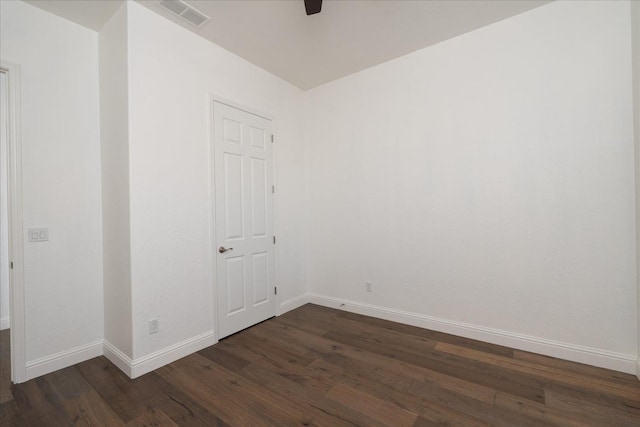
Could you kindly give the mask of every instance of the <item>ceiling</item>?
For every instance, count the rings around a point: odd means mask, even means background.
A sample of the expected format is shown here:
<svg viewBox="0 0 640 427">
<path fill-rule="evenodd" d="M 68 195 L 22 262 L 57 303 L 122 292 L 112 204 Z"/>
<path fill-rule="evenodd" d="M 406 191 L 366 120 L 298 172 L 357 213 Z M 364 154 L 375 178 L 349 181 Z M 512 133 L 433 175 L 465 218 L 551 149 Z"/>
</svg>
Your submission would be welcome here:
<svg viewBox="0 0 640 427">
<path fill-rule="evenodd" d="M 86 27 L 96 31 L 100 30 L 118 8 L 123 0 L 24 0 L 25 2 Z"/>
<path fill-rule="evenodd" d="M 157 0 L 137 0 L 140 4 L 291 83 L 302 89 L 308 89 L 409 53 L 548 3 L 547 0 L 325 0 L 320 14 L 306 16 L 303 0 L 186 0 L 185 2 L 211 18 L 208 23 L 198 28 L 160 7 Z M 118 7 L 122 0 L 24 0 L 31 4 L 92 29 L 98 31 Z"/>
</svg>

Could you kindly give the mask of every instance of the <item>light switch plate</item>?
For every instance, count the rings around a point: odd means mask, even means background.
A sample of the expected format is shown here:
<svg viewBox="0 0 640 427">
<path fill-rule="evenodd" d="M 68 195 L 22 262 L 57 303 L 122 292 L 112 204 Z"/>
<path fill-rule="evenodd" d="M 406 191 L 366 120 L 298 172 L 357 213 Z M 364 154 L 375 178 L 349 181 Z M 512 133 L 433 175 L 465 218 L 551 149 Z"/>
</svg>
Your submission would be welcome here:
<svg viewBox="0 0 640 427">
<path fill-rule="evenodd" d="M 28 236 L 29 242 L 41 242 L 48 241 L 48 229 L 49 228 L 46 227 L 42 228 L 29 228 L 28 231 Z"/>
</svg>

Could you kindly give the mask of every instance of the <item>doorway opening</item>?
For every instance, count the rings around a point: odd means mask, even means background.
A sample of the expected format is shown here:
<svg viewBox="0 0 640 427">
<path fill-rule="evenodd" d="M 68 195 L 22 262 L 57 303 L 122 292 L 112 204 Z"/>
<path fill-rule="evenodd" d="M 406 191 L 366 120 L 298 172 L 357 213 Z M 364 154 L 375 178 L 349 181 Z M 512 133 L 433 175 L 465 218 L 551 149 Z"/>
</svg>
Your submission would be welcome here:
<svg viewBox="0 0 640 427">
<path fill-rule="evenodd" d="M 16 64 L 0 61 L 0 400 L 5 399 L 10 384 L 24 382 L 26 378 L 23 271 L 22 211 L 21 162 L 20 135 L 20 68 Z"/>
</svg>

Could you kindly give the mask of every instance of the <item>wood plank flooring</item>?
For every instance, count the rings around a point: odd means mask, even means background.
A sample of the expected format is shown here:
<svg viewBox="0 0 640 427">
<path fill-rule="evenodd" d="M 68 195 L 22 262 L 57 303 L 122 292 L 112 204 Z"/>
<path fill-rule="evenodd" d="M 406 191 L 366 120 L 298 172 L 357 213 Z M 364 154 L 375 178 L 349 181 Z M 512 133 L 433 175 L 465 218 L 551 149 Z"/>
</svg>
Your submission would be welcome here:
<svg viewBox="0 0 640 427">
<path fill-rule="evenodd" d="M 9 330 L 0 331 L 0 404 L 1 404 L 13 399 L 13 396 L 11 392 L 11 385 L 10 378 L 11 380 L 10 361 L 10 339 Z"/>
<path fill-rule="evenodd" d="M 551 358 L 441 333 L 308 304 L 298 309 L 245 330 L 201 351 L 134 380 L 130 380 L 102 356 L 16 386 L 7 387 L 0 395 L 0 425 L 5 426 L 348 426 L 597 426 L 640 426 L 640 383 L 634 376 Z M 0 368 L 8 355 L 8 335 L 5 330 L 0 336 Z"/>
</svg>

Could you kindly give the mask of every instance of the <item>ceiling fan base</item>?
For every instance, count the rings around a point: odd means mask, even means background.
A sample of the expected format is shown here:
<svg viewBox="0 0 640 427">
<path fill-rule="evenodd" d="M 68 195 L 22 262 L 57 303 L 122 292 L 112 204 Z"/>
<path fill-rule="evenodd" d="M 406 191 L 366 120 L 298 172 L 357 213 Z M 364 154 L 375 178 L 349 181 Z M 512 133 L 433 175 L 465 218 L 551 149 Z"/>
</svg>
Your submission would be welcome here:
<svg viewBox="0 0 640 427">
<path fill-rule="evenodd" d="M 316 14 L 320 12 L 322 7 L 322 0 L 304 0 L 306 13 L 307 15 L 311 15 Z"/>
</svg>

